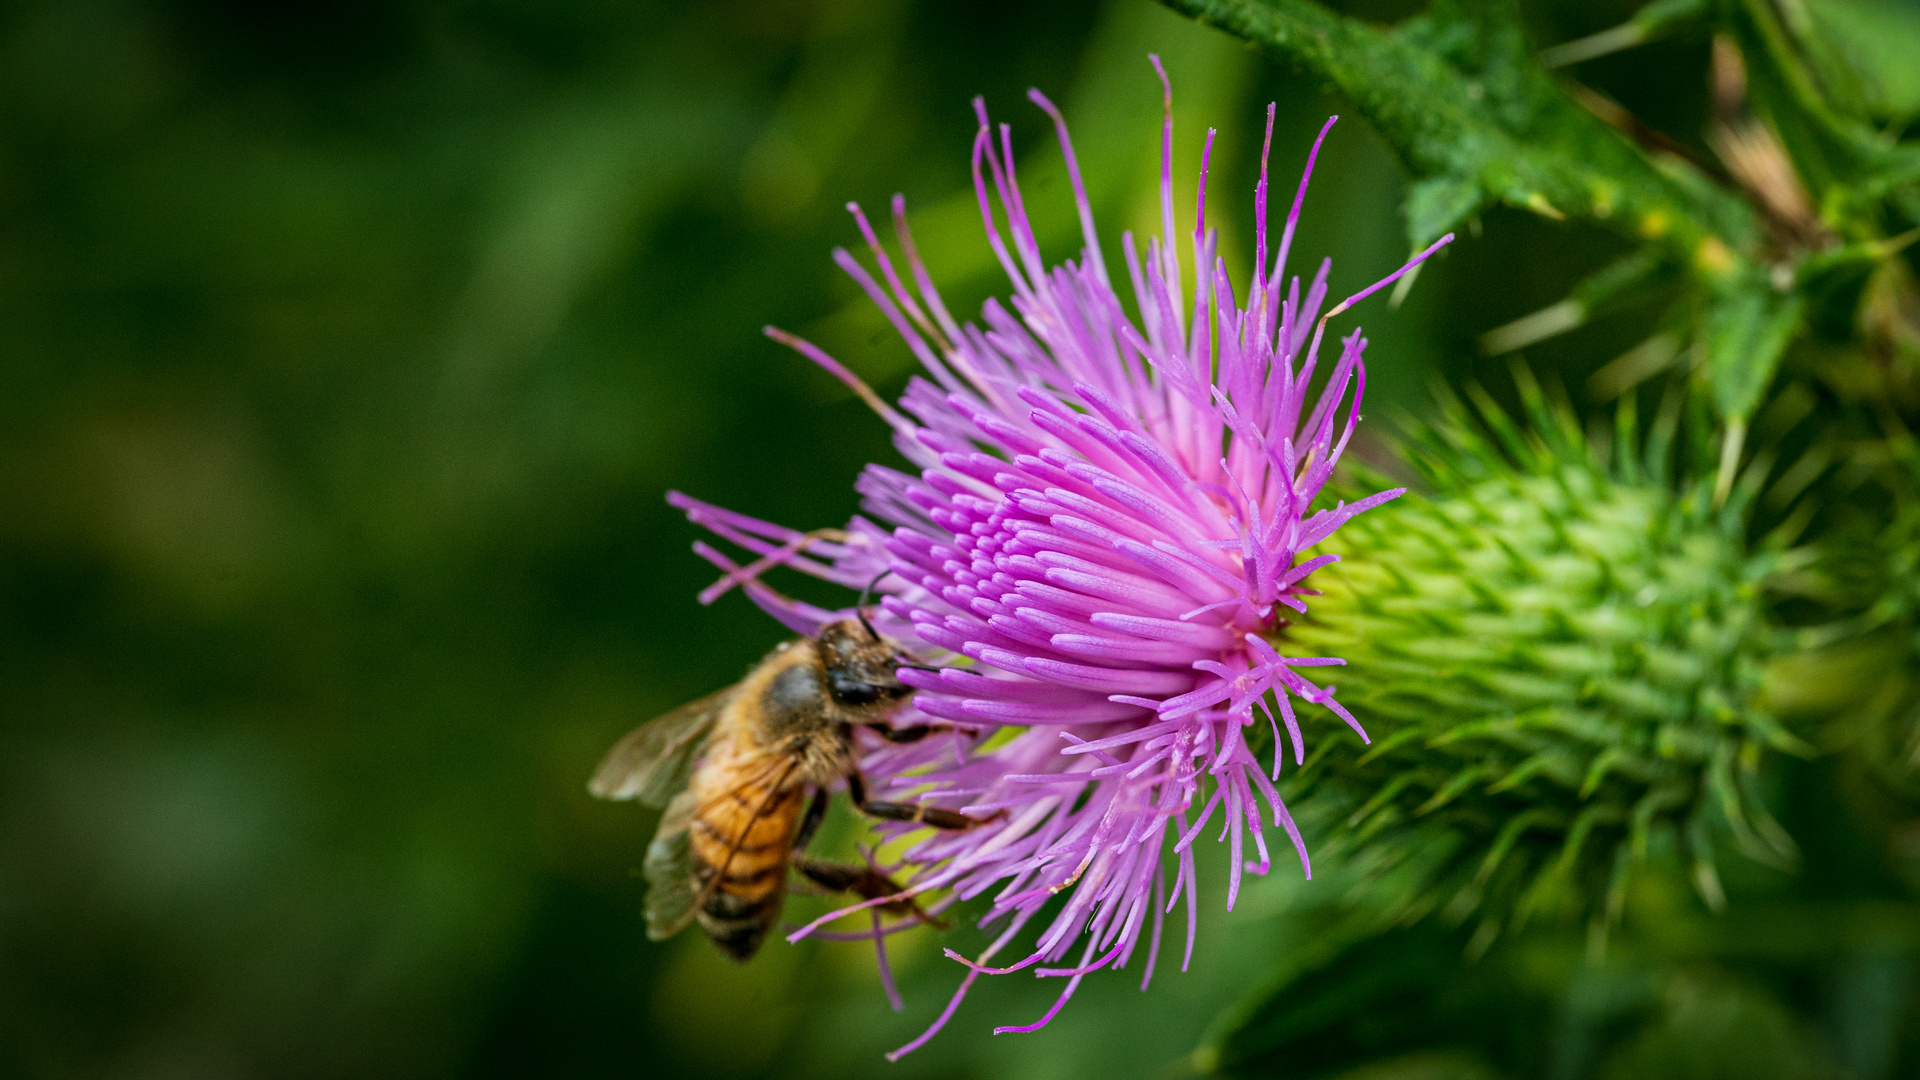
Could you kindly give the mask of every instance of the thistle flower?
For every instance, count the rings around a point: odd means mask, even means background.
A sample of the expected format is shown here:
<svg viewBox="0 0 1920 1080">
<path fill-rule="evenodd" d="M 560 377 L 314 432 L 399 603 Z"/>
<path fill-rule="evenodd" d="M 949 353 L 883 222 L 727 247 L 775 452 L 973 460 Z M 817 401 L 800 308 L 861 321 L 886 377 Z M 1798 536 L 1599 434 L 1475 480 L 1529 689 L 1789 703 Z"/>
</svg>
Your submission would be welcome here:
<svg viewBox="0 0 1920 1080">
<path fill-rule="evenodd" d="M 1389 921 L 1404 921 L 1436 910 L 1452 922 L 1477 917 L 1476 951 L 1533 911 L 1586 912 L 1597 948 L 1621 910 L 1630 876 L 1663 834 L 1690 859 L 1694 884 L 1712 907 L 1722 899 L 1714 851 L 1723 829 L 1751 856 L 1778 863 L 1792 858 L 1794 846 L 1760 801 L 1754 784 L 1766 753 L 1810 751 L 1768 713 L 1762 691 L 1765 668 L 1785 642 L 1764 617 L 1761 586 L 1792 557 L 1772 545 L 1749 553 L 1744 530 L 1764 462 L 1719 505 L 1709 475 L 1690 483 L 1671 480 L 1678 395 L 1643 437 L 1628 397 L 1605 457 L 1589 445 L 1569 411 L 1553 409 L 1523 368 L 1518 381 L 1531 423 L 1526 432 L 1484 394 L 1475 395 L 1479 418 L 1448 398 L 1436 423 L 1417 427 L 1402 457 L 1418 469 L 1425 491 L 1359 523 L 1330 547 L 1367 553 L 1283 637 L 1298 648 L 1342 651 L 1354 664 L 1345 695 L 1357 710 L 1392 724 L 1392 734 L 1369 747 L 1326 742 L 1306 781 L 1324 811 L 1338 805 L 1348 827 L 1337 842 L 1357 849 L 1373 901 Z"/>
<path fill-rule="evenodd" d="M 1079 261 L 1045 266 L 1015 176 L 1009 127 L 994 129 L 981 102 L 972 173 L 988 242 L 1012 282 L 1010 303 L 987 302 L 978 325 L 953 320 L 915 251 L 898 196 L 893 210 L 910 289 L 857 206 L 851 208 L 879 275 L 842 250 L 834 254 L 925 366 L 894 410 L 812 344 L 769 330 L 853 386 L 887 419 L 916 475 L 873 464 L 857 482 L 867 514 L 836 534 L 801 534 L 677 497 L 692 519 L 762 557 L 744 568 L 702 546 L 727 575 L 705 598 L 738 582 L 786 625 L 806 633 L 839 615 L 780 598 L 756 578 L 778 563 L 856 588 L 885 573 L 880 627 L 938 669 L 904 671 L 918 716 L 986 735 L 870 749 L 861 766 L 874 783 L 915 790 L 924 801 L 995 819 L 982 829 L 917 836 L 896 865 L 914 895 L 939 891 L 933 910 L 990 893 L 984 922 L 998 934 L 969 968 L 958 994 L 910 1052 L 944 1025 L 977 975 L 1025 970 L 1066 981 L 1056 1004 L 1036 1022 L 995 1031 L 1031 1031 L 1048 1023 L 1089 972 L 1126 966 L 1144 940 L 1143 989 L 1153 973 L 1164 919 L 1184 897 L 1190 959 L 1198 890 L 1192 845 L 1211 823 L 1230 844 L 1229 909 L 1246 873 L 1272 867 L 1267 828 L 1282 830 L 1309 876 L 1308 848 L 1275 787 L 1283 744 L 1305 760 L 1299 702 L 1324 707 L 1364 738 L 1359 721 L 1303 671 L 1343 661 L 1290 652 L 1280 634 L 1314 594 L 1309 577 L 1338 558 L 1308 554 L 1348 520 L 1400 494 L 1400 488 L 1314 509 L 1360 418 L 1366 341 L 1355 330 L 1324 367 L 1319 354 L 1328 320 L 1418 265 L 1450 235 L 1389 276 L 1325 310 L 1330 261 L 1304 286 L 1284 273 L 1308 179 L 1304 174 L 1276 245 L 1265 224 L 1272 106 L 1255 200 L 1254 269 L 1243 296 L 1236 294 L 1207 221 L 1208 134 L 1192 231 L 1178 232 L 1172 193 L 1171 90 L 1155 57 L 1165 93 L 1160 185 L 1162 232 L 1140 251 L 1130 233 L 1121 238 L 1134 313 L 1113 286 L 1063 116 L 1038 90 L 1028 96 L 1054 121 L 1084 234 Z M 1002 969 L 986 965 L 1064 893 L 1023 958 Z M 1248 737 L 1274 731 L 1272 766 L 1257 762 Z M 1192 295 L 1187 294 L 1181 247 L 1193 257 Z M 1308 174 L 1331 120 L 1309 153 Z M 914 827 L 881 825 L 893 837 Z"/>
</svg>

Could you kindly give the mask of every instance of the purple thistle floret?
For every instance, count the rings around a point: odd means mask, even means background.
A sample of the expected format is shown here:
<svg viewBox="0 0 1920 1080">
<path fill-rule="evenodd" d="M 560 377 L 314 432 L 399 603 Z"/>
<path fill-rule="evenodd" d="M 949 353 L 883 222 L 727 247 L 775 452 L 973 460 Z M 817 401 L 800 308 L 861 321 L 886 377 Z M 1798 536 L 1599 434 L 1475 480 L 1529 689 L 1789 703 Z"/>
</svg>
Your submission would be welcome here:
<svg viewBox="0 0 1920 1080">
<path fill-rule="evenodd" d="M 1310 509 L 1356 429 L 1364 386 L 1363 337 L 1349 334 L 1317 394 L 1310 391 L 1327 320 L 1407 272 L 1452 238 L 1448 235 L 1391 275 L 1323 313 L 1330 259 L 1306 288 L 1283 274 L 1308 180 L 1304 175 L 1269 263 L 1266 163 L 1276 111 L 1270 105 L 1256 200 L 1255 267 L 1243 304 L 1236 296 L 1206 220 L 1207 135 L 1193 232 L 1176 234 L 1171 180 L 1171 90 L 1167 87 L 1160 184 L 1163 232 L 1140 254 L 1130 233 L 1121 238 L 1136 316 L 1129 316 L 1109 277 L 1063 116 L 1037 89 L 1028 95 L 1055 123 L 1085 237 L 1080 261 L 1045 267 L 1015 179 L 1009 127 L 994 128 L 981 101 L 972 170 L 988 241 L 1012 281 L 1011 309 L 990 299 L 978 325 L 953 320 L 914 249 L 899 195 L 892 206 L 910 289 L 857 205 L 850 208 L 878 267 L 878 278 L 844 249 L 833 253 L 925 365 L 894 410 L 813 344 L 769 330 L 857 390 L 888 422 L 917 475 L 872 464 L 856 484 L 867 512 L 841 532 L 804 534 L 673 495 L 694 521 L 761 557 L 743 567 L 703 543 L 695 548 L 727 573 L 702 601 L 739 584 L 768 612 L 802 634 L 849 615 L 781 597 L 757 578 L 779 564 L 857 589 L 884 573 L 875 624 L 936 669 L 900 672 L 920 692 L 896 723 L 951 722 L 954 736 L 905 745 L 863 744 L 862 770 L 874 786 L 918 790 L 918 799 L 993 820 L 971 831 L 919 833 L 889 869 L 934 911 L 991 892 L 984 924 L 999 932 L 968 968 L 961 987 L 932 1027 L 890 1057 L 915 1050 L 943 1026 L 978 975 L 1027 970 L 1066 981 L 1055 1005 L 1035 1023 L 995 1031 L 1032 1031 L 1049 1022 L 1089 972 L 1125 966 L 1145 939 L 1143 990 L 1152 976 L 1164 919 L 1184 897 L 1189 962 L 1198 895 L 1192 844 L 1215 818 L 1230 847 L 1229 910 L 1246 873 L 1270 869 L 1266 824 L 1284 830 L 1309 878 L 1307 846 L 1276 789 L 1284 745 L 1301 764 L 1305 746 L 1293 699 L 1325 707 L 1366 738 L 1359 722 L 1301 669 L 1338 665 L 1340 658 L 1287 656 L 1281 632 L 1289 615 L 1305 611 L 1309 576 L 1337 558 L 1305 555 L 1351 517 L 1401 494 L 1401 488 L 1316 511 Z M 985 966 L 1059 895 L 1067 894 L 1024 957 L 1002 969 Z M 1257 711 L 1275 735 L 1274 761 L 1264 769 L 1247 745 Z M 1200 269 L 1191 299 L 1183 293 L 1182 241 Z M 819 934 L 827 921 L 879 904 L 874 901 L 840 909 L 790 935 Z M 879 827 L 892 838 L 916 829 L 897 822 Z M 1308 155 L 1308 174 L 1332 118 Z"/>
</svg>

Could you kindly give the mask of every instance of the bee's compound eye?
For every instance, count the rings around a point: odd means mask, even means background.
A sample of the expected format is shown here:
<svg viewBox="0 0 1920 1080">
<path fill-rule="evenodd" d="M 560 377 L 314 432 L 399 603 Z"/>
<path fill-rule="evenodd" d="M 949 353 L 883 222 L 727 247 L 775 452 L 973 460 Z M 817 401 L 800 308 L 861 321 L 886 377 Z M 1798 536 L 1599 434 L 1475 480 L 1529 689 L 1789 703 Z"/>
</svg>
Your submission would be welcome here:
<svg viewBox="0 0 1920 1080">
<path fill-rule="evenodd" d="M 884 695 L 891 696 L 891 686 L 879 684 L 838 672 L 829 672 L 829 692 L 837 703 L 849 706 L 862 706 L 874 704 Z"/>
</svg>

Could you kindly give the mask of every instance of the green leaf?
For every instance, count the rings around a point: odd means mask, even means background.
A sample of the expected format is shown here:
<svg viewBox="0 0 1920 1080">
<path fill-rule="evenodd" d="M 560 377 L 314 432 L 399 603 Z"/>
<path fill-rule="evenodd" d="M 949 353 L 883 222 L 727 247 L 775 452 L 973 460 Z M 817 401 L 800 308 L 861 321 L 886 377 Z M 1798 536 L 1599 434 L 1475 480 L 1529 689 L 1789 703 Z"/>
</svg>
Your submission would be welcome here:
<svg viewBox="0 0 1920 1080">
<path fill-rule="evenodd" d="M 1867 107 L 1860 95 L 1849 92 L 1852 81 L 1843 70 L 1819 70 L 1819 60 L 1833 51 L 1819 24 L 1802 11 L 1779 8 L 1769 0 L 1741 0 L 1728 6 L 1725 28 L 1740 42 L 1751 101 L 1772 123 L 1792 157 L 1798 173 L 1819 204 L 1830 210 L 1829 217 L 1843 208 L 1856 214 L 1862 205 L 1847 190 L 1864 176 L 1885 172 L 1898 156 L 1894 140 L 1874 128 L 1866 115 Z M 1843 227 L 1850 223 L 1830 220 L 1828 225 Z"/>
<path fill-rule="evenodd" d="M 1413 247 L 1420 250 L 1475 213 L 1484 206 L 1485 196 L 1480 184 L 1469 178 L 1451 175 L 1439 175 L 1418 181 L 1411 188 L 1408 199 L 1408 231 Z"/>
<path fill-rule="evenodd" d="M 1479 342 L 1482 352 L 1488 355 L 1498 355 L 1524 348 L 1582 326 L 1591 318 L 1626 298 L 1638 295 L 1642 286 L 1657 277 L 1663 265 L 1649 251 L 1634 251 L 1583 279 L 1564 299 L 1551 306 L 1489 331 L 1482 335 Z"/>
<path fill-rule="evenodd" d="M 1462 1031 L 1460 1021 L 1504 997 L 1504 1009 L 1545 1019 L 1547 1002 L 1511 1000 L 1512 988 L 1492 964 L 1469 969 L 1463 962 L 1464 934 L 1427 923 L 1374 935 L 1368 919 L 1355 915 L 1336 921 L 1322 935 L 1321 953 L 1306 970 L 1287 964 L 1271 985 L 1257 990 L 1222 1022 L 1193 1058 L 1204 1071 L 1230 1075 L 1272 1075 L 1282 1065 L 1287 1075 L 1324 1075 L 1327 1068 L 1399 1056 L 1433 1044 L 1460 1046 L 1491 1039 L 1489 1030 Z M 1378 1023 L 1383 1014 L 1397 1018 L 1394 1024 Z"/>
<path fill-rule="evenodd" d="M 1694 23 L 1707 13 L 1707 0 L 1655 0 L 1641 9 L 1627 22 L 1598 33 L 1541 51 L 1541 60 L 1547 67 L 1554 68 L 1578 63 L 1662 38 Z"/>
<path fill-rule="evenodd" d="M 1582 217 L 1638 241 L 1655 243 L 1674 261 L 1716 274 L 1736 264 L 1758 241 L 1751 211 L 1730 193 L 1677 181 L 1568 95 L 1530 52 L 1512 0 L 1450 0 L 1390 31 L 1335 14 L 1307 0 L 1164 0 L 1177 11 L 1235 34 L 1334 83 L 1390 143 L 1418 182 L 1409 206 L 1411 239 L 1418 244 L 1452 227 L 1484 205 L 1502 203 L 1555 219 Z"/>
<path fill-rule="evenodd" d="M 1823 0 L 1818 5 L 1808 5 L 1808 12 L 1842 57 L 1828 65 L 1855 78 L 1868 109 L 1886 118 L 1904 118 L 1920 114 L 1920 67 L 1911 51 L 1913 42 L 1920 40 L 1920 10 L 1908 5 L 1867 0 Z"/>
<path fill-rule="evenodd" d="M 1722 417 L 1740 422 L 1751 416 L 1777 369 L 1785 350 L 1800 327 L 1805 300 L 1800 294 L 1775 290 L 1757 271 L 1741 282 L 1739 287 L 1727 290 L 1709 309 L 1704 320 L 1708 376 L 1716 408 Z"/>
</svg>

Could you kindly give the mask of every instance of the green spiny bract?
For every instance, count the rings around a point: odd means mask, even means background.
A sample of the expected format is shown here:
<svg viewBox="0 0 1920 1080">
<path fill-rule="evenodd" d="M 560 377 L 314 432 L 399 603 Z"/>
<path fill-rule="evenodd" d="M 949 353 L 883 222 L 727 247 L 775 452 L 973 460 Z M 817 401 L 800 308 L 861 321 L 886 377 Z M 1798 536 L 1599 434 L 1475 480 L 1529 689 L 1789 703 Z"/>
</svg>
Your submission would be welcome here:
<svg viewBox="0 0 1920 1080">
<path fill-rule="evenodd" d="M 1869 669 L 1868 676 L 1854 683 L 1855 697 L 1834 725 L 1839 741 L 1854 743 L 1872 774 L 1889 791 L 1910 800 L 1920 799 L 1920 463 L 1911 440 L 1897 440 L 1894 455 L 1897 461 L 1894 519 L 1863 543 L 1836 542 L 1824 553 L 1830 576 L 1847 584 L 1861 612 L 1814 637 L 1838 641 L 1821 655 L 1833 669 Z"/>
<path fill-rule="evenodd" d="M 1401 449 L 1426 488 L 1355 519 L 1332 549 L 1346 558 L 1307 619 L 1286 629 L 1284 647 L 1300 654 L 1344 656 L 1339 695 L 1374 738 L 1332 743 L 1301 775 L 1322 806 L 1345 812 L 1344 844 L 1378 883 L 1398 882 L 1402 895 L 1384 897 L 1393 918 L 1412 919 L 1437 909 L 1454 922 L 1479 914 L 1482 946 L 1504 926 L 1542 908 L 1589 913 L 1602 930 L 1620 911 L 1630 873 L 1662 836 L 1691 859 L 1693 881 L 1710 905 L 1722 902 L 1712 835 L 1723 828 L 1748 852 L 1780 862 L 1792 857 L 1792 843 L 1755 798 L 1754 780 L 1766 750 L 1800 747 L 1759 705 L 1764 668 L 1780 637 L 1764 622 L 1759 585 L 1776 559 L 1745 554 L 1743 522 L 1752 484 L 1716 508 L 1711 482 L 1676 485 L 1666 478 L 1676 414 L 1667 410 L 1643 441 L 1625 404 L 1609 449 L 1592 446 L 1522 373 L 1533 429 L 1525 434 L 1484 393 L 1474 393 L 1479 421 L 1450 399 L 1433 425 L 1418 426 Z"/>
<path fill-rule="evenodd" d="M 1873 467 L 1837 475 L 1833 490 L 1814 489 L 1823 528 L 1807 549 L 1812 556 L 1801 571 L 1782 575 L 1774 584 L 1802 608 L 1792 665 L 1771 681 L 1769 697 L 1783 714 L 1799 714 L 1817 727 L 1817 739 L 1824 749 L 1844 752 L 1865 769 L 1883 791 L 1909 803 L 1920 798 L 1920 441 L 1897 429 L 1877 442 L 1864 442 L 1851 453 Z"/>
</svg>

